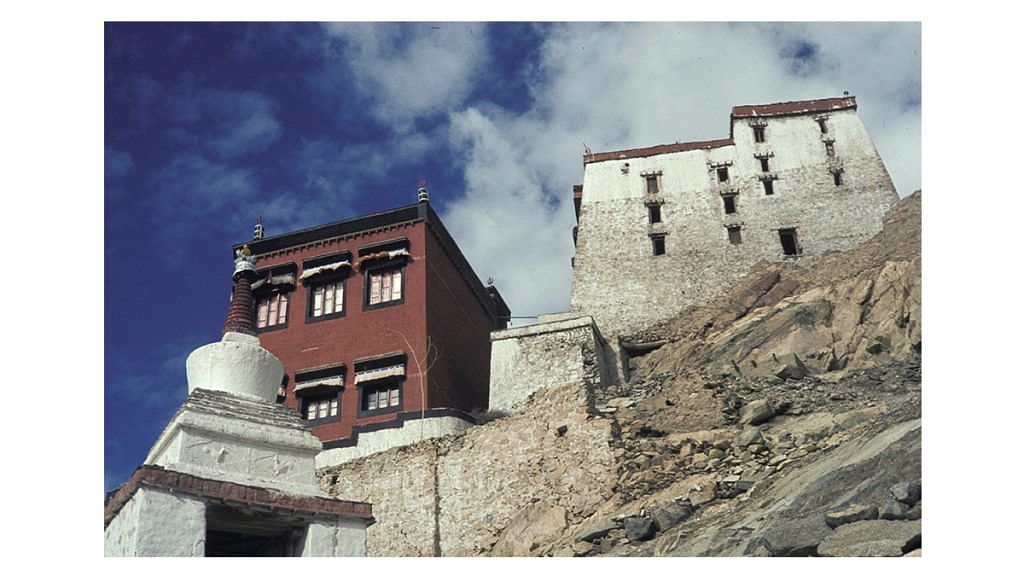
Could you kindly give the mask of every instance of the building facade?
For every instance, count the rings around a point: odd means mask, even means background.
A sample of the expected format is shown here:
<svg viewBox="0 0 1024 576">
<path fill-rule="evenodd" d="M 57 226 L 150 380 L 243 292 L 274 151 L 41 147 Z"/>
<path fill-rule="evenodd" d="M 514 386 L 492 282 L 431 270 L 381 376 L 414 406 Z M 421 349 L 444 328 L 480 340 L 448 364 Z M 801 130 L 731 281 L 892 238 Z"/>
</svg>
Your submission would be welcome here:
<svg viewBox="0 0 1024 576">
<path fill-rule="evenodd" d="M 881 230 L 884 213 L 899 200 L 887 171 L 858 115 L 854 96 L 841 98 L 733 107 L 729 139 L 673 144 L 585 155 L 583 185 L 574 187 L 577 221 L 571 310 L 593 316 L 607 338 L 628 337 L 693 305 L 704 303 L 724 292 L 729 283 L 746 273 L 756 263 L 850 249 Z"/>
<path fill-rule="evenodd" d="M 248 245 L 258 260 L 253 292 L 256 300 L 258 334 L 263 345 L 282 361 L 286 373 L 280 396 L 282 402 L 298 411 L 325 445 L 317 465 L 331 465 L 372 452 L 462 430 L 472 424 L 471 412 L 487 408 L 489 389 L 490 331 L 505 327 L 509 313 L 496 289 L 482 284 L 421 191 L 421 202 L 414 205 L 252 241 Z"/>
</svg>

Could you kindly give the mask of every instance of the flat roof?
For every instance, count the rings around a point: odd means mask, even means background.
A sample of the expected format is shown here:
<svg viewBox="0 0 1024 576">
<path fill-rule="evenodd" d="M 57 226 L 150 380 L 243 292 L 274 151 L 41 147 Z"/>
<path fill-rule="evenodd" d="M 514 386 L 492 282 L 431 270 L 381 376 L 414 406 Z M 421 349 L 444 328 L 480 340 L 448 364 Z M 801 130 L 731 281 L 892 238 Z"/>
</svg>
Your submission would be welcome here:
<svg viewBox="0 0 1024 576">
<path fill-rule="evenodd" d="M 590 154 L 584 156 L 584 164 L 612 160 L 634 158 L 701 149 L 711 149 L 731 145 L 735 142 L 731 139 L 716 140 L 658 145 L 648 147 Z"/>
<path fill-rule="evenodd" d="M 857 107 L 855 96 L 845 96 L 840 98 L 834 98 L 774 103 L 769 104 L 747 105 L 733 106 L 731 114 L 732 119 L 738 118 L 795 115 L 813 113 L 820 113 Z"/>
</svg>

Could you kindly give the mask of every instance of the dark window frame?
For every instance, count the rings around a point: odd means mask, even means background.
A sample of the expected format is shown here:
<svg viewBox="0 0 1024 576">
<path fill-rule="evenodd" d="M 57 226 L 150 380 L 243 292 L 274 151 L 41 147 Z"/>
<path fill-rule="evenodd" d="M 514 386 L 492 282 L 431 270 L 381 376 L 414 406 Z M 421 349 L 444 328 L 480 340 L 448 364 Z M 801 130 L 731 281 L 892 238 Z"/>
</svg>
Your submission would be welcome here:
<svg viewBox="0 0 1024 576">
<path fill-rule="evenodd" d="M 357 409 L 357 418 L 364 418 L 382 414 L 389 414 L 403 411 L 405 402 L 405 383 L 407 379 L 405 376 L 396 376 L 367 383 L 361 383 L 356 386 L 359 390 Z M 385 408 L 367 409 L 370 390 L 378 392 L 382 389 L 386 389 L 390 391 L 393 387 L 398 389 L 398 405 Z"/>
<path fill-rule="evenodd" d="M 327 423 L 340 422 L 342 413 L 342 404 L 344 389 L 340 388 L 333 392 L 323 392 L 298 395 L 299 411 L 300 416 L 304 423 L 315 426 Z M 329 415 L 324 417 L 312 418 L 307 418 L 307 412 L 309 404 L 315 402 L 327 401 L 329 403 L 332 399 L 337 401 L 337 413 L 333 415 Z"/>
<path fill-rule="evenodd" d="M 730 178 L 728 166 L 720 166 L 716 168 L 717 179 L 719 183 L 729 182 Z"/>
<path fill-rule="evenodd" d="M 778 232 L 783 252 L 784 257 L 797 257 L 801 254 L 802 250 L 800 246 L 797 228 L 782 228 L 778 229 Z M 787 251 L 786 240 L 787 235 L 792 240 L 792 252 Z"/>
<path fill-rule="evenodd" d="M 347 302 L 349 290 L 348 289 L 348 278 L 347 274 L 332 274 L 330 275 L 322 275 L 314 280 L 309 281 L 307 289 L 307 301 L 305 322 L 308 324 L 339 318 L 346 317 L 348 308 Z M 335 285 L 339 283 L 342 285 L 342 310 L 329 313 L 323 313 L 318 316 L 314 316 L 315 289 L 329 285 Z"/>
<path fill-rule="evenodd" d="M 834 185 L 837 186 L 841 186 L 845 183 L 842 175 L 844 171 L 840 170 L 834 170 L 832 173 L 834 181 Z"/>
<path fill-rule="evenodd" d="M 762 172 L 770 172 L 769 161 L 769 156 L 763 156 L 759 158 Z"/>
<path fill-rule="evenodd" d="M 362 272 L 364 276 L 362 306 L 363 311 L 374 310 L 404 304 L 407 291 L 408 269 L 406 259 L 402 258 L 400 262 L 393 261 L 389 261 L 367 264 L 362 267 Z M 397 270 L 401 270 L 401 294 L 400 298 L 381 302 L 374 304 L 370 303 L 372 280 L 372 276 L 378 274 L 392 273 Z"/>
<path fill-rule="evenodd" d="M 764 143 L 766 140 L 766 126 L 762 125 L 756 125 L 752 126 L 754 138 L 754 143 Z"/>
<path fill-rule="evenodd" d="M 650 174 L 644 176 L 646 189 L 645 190 L 646 195 L 656 195 L 661 193 L 660 183 L 658 174 Z M 652 183 L 654 188 L 652 191 Z"/>
<path fill-rule="evenodd" d="M 738 225 L 734 226 L 727 226 L 727 237 L 731 245 L 740 245 L 743 243 L 742 238 L 741 226 Z"/>
<path fill-rule="evenodd" d="M 767 178 L 762 181 L 765 195 L 774 195 L 775 191 L 774 190 L 774 186 L 775 178 Z"/>
<path fill-rule="evenodd" d="M 648 204 L 647 207 L 648 210 L 649 224 L 663 223 L 661 208 L 661 204 L 654 203 L 656 204 Z"/>
<path fill-rule="evenodd" d="M 652 243 L 652 251 L 654 256 L 661 256 L 667 254 L 667 249 L 665 240 L 666 236 L 665 234 L 652 234 L 650 236 Z"/>
<path fill-rule="evenodd" d="M 292 290 L 282 289 L 273 289 L 269 290 L 262 290 L 257 293 L 253 294 L 256 320 L 256 330 L 258 334 L 263 333 L 286 329 L 288 326 L 289 319 L 293 306 Z M 283 297 L 287 300 L 285 318 L 283 322 L 277 324 L 260 327 L 260 322 L 259 318 L 261 302 L 273 297 Z M 269 302 L 268 304 L 268 320 L 269 318 Z M 280 303 L 278 303 L 278 311 L 280 308 Z"/>
<path fill-rule="evenodd" d="M 737 199 L 738 195 L 734 194 L 728 194 L 722 196 L 723 204 L 723 209 L 726 214 L 734 214 L 738 213 L 738 204 Z"/>
</svg>

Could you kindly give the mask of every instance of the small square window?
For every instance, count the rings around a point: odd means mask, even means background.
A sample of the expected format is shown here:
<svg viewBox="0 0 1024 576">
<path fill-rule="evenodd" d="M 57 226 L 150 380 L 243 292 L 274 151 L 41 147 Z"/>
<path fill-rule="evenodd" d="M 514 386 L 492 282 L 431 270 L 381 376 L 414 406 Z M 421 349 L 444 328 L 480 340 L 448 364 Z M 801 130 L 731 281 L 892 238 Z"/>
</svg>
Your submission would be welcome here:
<svg viewBox="0 0 1024 576">
<path fill-rule="evenodd" d="M 723 196 L 724 208 L 726 214 L 732 214 L 737 212 L 736 195 L 730 195 L 728 196 Z"/>
<path fill-rule="evenodd" d="M 742 244 L 741 227 L 737 226 L 727 227 L 728 234 L 728 238 L 731 244 L 736 245 Z"/>
<path fill-rule="evenodd" d="M 761 169 L 764 173 L 770 171 L 769 164 L 769 160 L 767 156 L 759 158 L 760 162 Z"/>
<path fill-rule="evenodd" d="M 765 195 L 774 195 L 774 179 L 766 179 L 762 181 L 764 189 Z"/>
<path fill-rule="evenodd" d="M 650 175 L 645 177 L 646 181 L 646 188 L 647 194 L 652 195 L 658 194 L 660 189 L 657 175 Z"/>
<path fill-rule="evenodd" d="M 652 235 L 651 238 L 652 241 L 653 255 L 657 256 L 664 255 L 666 251 L 665 244 L 665 235 Z"/>
<path fill-rule="evenodd" d="M 649 221 L 650 224 L 653 224 L 662 222 L 661 205 L 657 204 L 648 205 Z"/>
<path fill-rule="evenodd" d="M 753 130 L 754 140 L 757 143 L 761 143 L 765 142 L 765 126 L 752 126 Z"/>
<path fill-rule="evenodd" d="M 729 179 L 728 167 L 719 167 L 717 170 L 718 182 L 727 182 Z"/>
</svg>

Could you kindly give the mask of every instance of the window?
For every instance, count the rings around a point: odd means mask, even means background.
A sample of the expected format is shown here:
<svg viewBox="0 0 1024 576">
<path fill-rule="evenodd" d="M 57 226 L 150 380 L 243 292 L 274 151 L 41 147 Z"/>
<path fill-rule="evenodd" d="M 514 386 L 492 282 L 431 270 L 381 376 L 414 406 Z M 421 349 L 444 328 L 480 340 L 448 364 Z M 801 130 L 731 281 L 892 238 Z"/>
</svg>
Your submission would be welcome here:
<svg viewBox="0 0 1024 576">
<path fill-rule="evenodd" d="M 731 244 L 736 245 L 742 244 L 741 227 L 739 226 L 732 226 L 727 228 L 728 234 L 728 238 Z"/>
<path fill-rule="evenodd" d="M 800 250 L 797 239 L 797 232 L 795 228 L 778 229 L 781 244 L 783 249 L 784 255 L 789 256 L 797 256 Z"/>
<path fill-rule="evenodd" d="M 834 141 L 830 140 L 826 140 L 824 143 L 826 151 L 827 156 L 831 157 L 835 157 Z"/>
<path fill-rule="evenodd" d="M 765 195 L 774 195 L 774 184 L 775 178 L 769 178 L 771 177 L 762 179 L 762 183 L 764 188 Z"/>
<path fill-rule="evenodd" d="M 769 160 L 767 156 L 766 156 L 759 158 L 760 162 L 761 170 L 764 172 L 769 172 L 770 168 L 769 167 Z"/>
<path fill-rule="evenodd" d="M 754 141 L 757 143 L 761 143 L 765 142 L 765 126 L 753 126 L 752 129 L 753 129 Z"/>
<path fill-rule="evenodd" d="M 737 212 L 736 195 L 726 195 L 728 196 L 723 196 L 724 208 L 726 214 L 733 214 Z"/>
<path fill-rule="evenodd" d="M 400 407 L 400 384 L 396 382 L 394 383 L 363 387 L 363 400 L 362 411 L 367 412 Z"/>
<path fill-rule="evenodd" d="M 651 235 L 653 255 L 657 256 L 664 255 L 666 250 L 665 247 L 665 238 L 664 234 Z"/>
<path fill-rule="evenodd" d="M 347 250 L 339 252 L 317 256 L 303 261 L 303 269 L 300 279 L 308 289 L 306 317 L 307 323 L 345 315 L 346 307 L 346 279 L 352 268 L 352 254 Z"/>
<path fill-rule="evenodd" d="M 661 210 L 661 204 L 652 204 L 648 205 L 649 221 L 650 224 L 660 223 L 662 221 Z"/>
<path fill-rule="evenodd" d="M 835 186 L 839 186 L 843 184 L 842 170 L 837 170 L 833 172 L 834 184 Z"/>
<path fill-rule="evenodd" d="M 718 182 L 727 182 L 729 179 L 728 167 L 718 167 L 717 171 Z"/>
<path fill-rule="evenodd" d="M 310 289 L 311 298 L 310 302 L 309 317 L 316 318 L 335 315 L 343 315 L 345 311 L 345 280 L 339 279 L 325 283 L 313 285 Z"/>
<path fill-rule="evenodd" d="M 344 364 L 330 365 L 296 372 L 295 379 L 294 393 L 299 402 L 299 410 L 303 419 L 309 421 L 336 421 L 340 419 L 339 405 L 344 383 L 346 369 Z"/>
<path fill-rule="evenodd" d="M 828 133 L 828 127 L 826 122 L 826 118 L 818 118 L 817 120 L 821 133 L 824 134 Z"/>
<path fill-rule="evenodd" d="M 403 408 L 403 384 L 405 380 L 405 353 L 400 353 L 381 358 L 369 359 L 356 362 L 356 375 L 355 382 L 360 391 L 358 411 L 360 418 L 383 412 L 397 412 Z"/>
<path fill-rule="evenodd" d="M 339 399 L 337 394 L 331 395 L 302 397 L 302 416 L 304 420 L 320 420 L 339 416 Z"/>
<path fill-rule="evenodd" d="M 257 298 L 257 328 L 267 328 L 286 325 L 287 321 L 288 299 L 288 293 L 276 292 Z"/>
<path fill-rule="evenodd" d="M 655 195 L 659 193 L 658 175 L 649 175 L 645 176 L 646 182 L 646 190 L 647 194 L 651 195 Z"/>
<path fill-rule="evenodd" d="M 257 278 L 251 285 L 255 301 L 257 321 L 257 330 L 264 331 L 285 328 L 287 324 L 288 307 L 290 296 L 290 291 L 295 288 L 295 275 L 296 267 L 294 263 L 289 262 L 271 267 L 256 271 Z"/>
<path fill-rule="evenodd" d="M 398 302 L 402 301 L 404 268 L 391 268 L 382 270 L 371 270 L 367 272 L 367 297 L 366 302 L 368 306 L 375 306 Z"/>
</svg>

